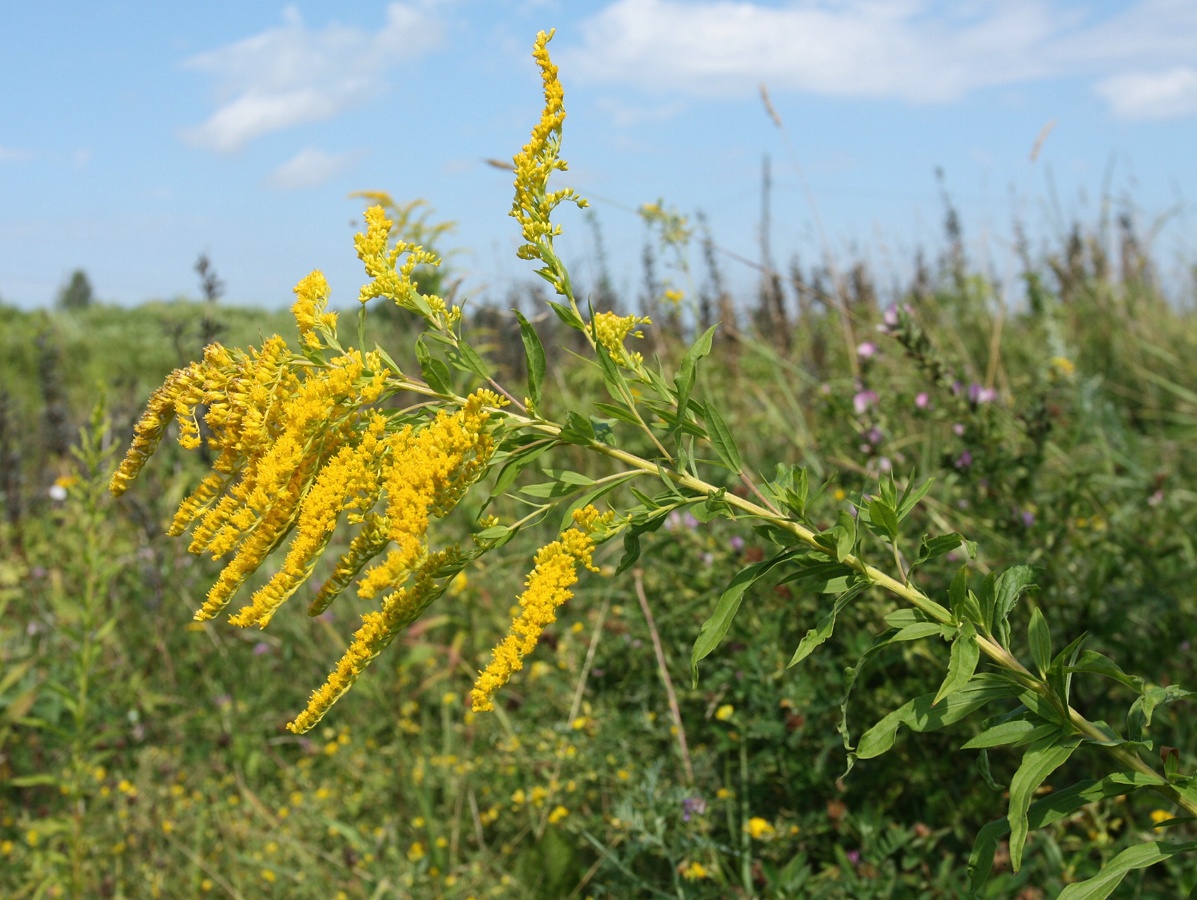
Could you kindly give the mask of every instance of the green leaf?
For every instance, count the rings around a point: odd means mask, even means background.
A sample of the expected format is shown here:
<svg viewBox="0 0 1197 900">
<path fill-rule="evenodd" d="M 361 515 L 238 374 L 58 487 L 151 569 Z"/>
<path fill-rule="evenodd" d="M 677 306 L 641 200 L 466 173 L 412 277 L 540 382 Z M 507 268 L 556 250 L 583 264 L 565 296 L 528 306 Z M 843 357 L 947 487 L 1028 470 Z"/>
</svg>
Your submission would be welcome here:
<svg viewBox="0 0 1197 900">
<path fill-rule="evenodd" d="M 931 621 L 927 615 L 919 610 L 911 608 L 901 608 L 888 613 L 882 618 L 886 625 L 894 629 L 902 629 L 914 623 L 925 623 Z"/>
<path fill-rule="evenodd" d="M 503 495 L 511 486 L 522 472 L 538 457 L 545 452 L 552 446 L 548 440 L 543 440 L 512 452 L 508 457 L 500 470 L 490 496 L 484 508 L 496 498 Z"/>
<path fill-rule="evenodd" d="M 432 356 L 424 342 L 424 334 L 416 340 L 416 351 L 417 359 L 424 380 L 436 393 L 447 394 L 452 392 L 451 374 L 447 365 L 441 360 Z"/>
<path fill-rule="evenodd" d="M 709 438 L 714 449 L 725 466 L 730 470 L 737 473 L 741 471 L 742 461 L 735 441 L 725 423 L 712 402 L 708 402 L 703 408 L 703 416 L 708 426 Z"/>
<path fill-rule="evenodd" d="M 816 537 L 821 545 L 834 555 L 837 561 L 843 562 L 844 558 L 852 554 L 856 542 L 857 530 L 856 519 L 845 510 L 840 510 L 836 526 L 826 531 L 819 533 Z"/>
<path fill-rule="evenodd" d="M 537 408 L 541 405 L 541 389 L 546 372 L 546 355 L 538 334 L 535 328 L 519 310 L 513 310 L 519 323 L 522 342 L 524 347 L 527 372 L 529 397 Z"/>
<path fill-rule="evenodd" d="M 599 411 L 609 417 L 640 428 L 641 423 L 633 413 L 624 407 L 613 404 L 601 402 L 596 402 L 592 405 Z"/>
<path fill-rule="evenodd" d="M 1027 811 L 1031 803 L 1034 791 L 1042 785 L 1046 778 L 1066 761 L 1082 740 L 1075 736 L 1064 738 L 1056 734 L 1041 742 L 1031 745 L 1026 751 L 1020 764 L 1011 781 L 1009 805 L 1007 820 L 1010 824 L 1010 840 L 1009 844 L 1012 869 L 1017 872 L 1021 867 L 1023 852 L 1029 826 Z"/>
<path fill-rule="evenodd" d="M 1109 797 L 1124 795 L 1157 783 L 1156 779 L 1149 775 L 1115 773 L 1098 781 L 1086 780 L 1053 792 L 1034 802 L 1026 813 L 1030 830 L 1037 830 L 1065 818 L 1084 806 Z M 979 898 L 991 871 L 995 853 L 1000 841 L 1009 831 L 1009 821 L 1004 818 L 985 825 L 978 833 L 968 860 L 968 869 L 970 880 L 968 898 Z"/>
<path fill-rule="evenodd" d="M 1034 585 L 1034 568 L 1027 565 L 1017 565 L 1004 571 L 992 582 L 992 595 L 989 591 L 990 583 L 987 578 L 986 587 L 992 605 L 987 605 L 987 626 L 990 633 L 998 637 L 1003 645 L 1008 644 L 1009 633 L 1008 618 L 1021 596 Z"/>
<path fill-rule="evenodd" d="M 921 564 L 957 550 L 965 542 L 963 536 L 956 531 L 949 534 L 934 536 L 924 536 L 921 541 L 918 555 L 915 565 Z"/>
<path fill-rule="evenodd" d="M 912 488 L 913 480 L 908 484 L 897 507 L 897 514 L 899 521 L 905 519 L 922 498 L 928 493 L 934 482 L 932 477 L 916 488 Z"/>
<path fill-rule="evenodd" d="M 770 559 L 748 566 L 736 575 L 722 594 L 713 613 L 703 624 L 692 650 L 691 662 L 693 685 L 698 686 L 698 663 L 712 652 L 725 637 L 746 592 L 759 580 L 774 568 L 792 557 L 792 551 L 785 551 Z"/>
<path fill-rule="evenodd" d="M 501 525 L 494 525 L 483 529 L 471 536 L 476 542 L 488 544 L 491 549 L 496 549 L 504 545 L 512 539 L 519 531 L 517 527 Z"/>
<path fill-rule="evenodd" d="M 699 337 L 687 351 L 680 364 L 675 380 L 678 414 L 681 419 L 685 418 L 690 396 L 696 379 L 698 362 L 709 354 L 712 348 L 713 334 L 718 326 L 712 326 Z"/>
<path fill-rule="evenodd" d="M 1149 867 L 1182 853 L 1191 853 L 1197 849 L 1197 842 L 1181 844 L 1160 841 L 1134 846 L 1121 852 L 1108 862 L 1097 875 L 1089 879 L 1066 886 L 1058 896 L 1058 900 L 1102 900 L 1110 896 L 1130 871 Z"/>
<path fill-rule="evenodd" d="M 545 469 L 543 473 L 555 481 L 567 484 L 581 486 L 589 486 L 595 484 L 595 480 L 583 474 L 569 470 L 549 469 Z"/>
<path fill-rule="evenodd" d="M 550 307 L 562 322 L 570 327 L 580 331 L 585 329 L 585 325 L 576 313 L 568 306 L 552 301 L 546 301 Z"/>
<path fill-rule="evenodd" d="M 1003 721 L 986 729 L 962 745 L 961 750 L 984 749 L 1015 744 L 1037 728 L 1035 722 L 1026 718 L 1016 718 Z"/>
<path fill-rule="evenodd" d="M 805 563 L 795 572 L 784 577 L 779 583 L 784 584 L 791 583 L 800 584 L 802 590 L 820 594 L 831 593 L 840 593 L 848 589 L 851 582 L 859 575 L 854 570 L 840 563 L 821 560 Z"/>
<path fill-rule="evenodd" d="M 1100 653 L 1086 649 L 1074 663 L 1065 667 L 1065 671 L 1075 673 L 1086 673 L 1098 675 L 1109 678 L 1137 692 L 1142 692 L 1145 683 L 1141 677 L 1128 675 L 1112 660 Z"/>
<path fill-rule="evenodd" d="M 947 674 L 933 701 L 933 705 L 937 705 L 941 700 L 964 687 L 971 680 L 979 660 L 980 648 L 976 641 L 976 629 L 972 622 L 966 621 L 960 628 L 958 633 L 952 644 Z"/>
<path fill-rule="evenodd" d="M 892 542 L 897 538 L 899 531 L 899 520 L 895 510 L 880 498 L 874 498 L 867 506 L 867 511 L 870 523 L 877 527 L 873 529 L 879 534 L 887 538 Z"/>
<path fill-rule="evenodd" d="M 489 378 L 489 372 L 484 361 L 468 343 L 463 341 L 452 347 L 446 352 L 450 360 L 457 368 L 470 372 L 483 379 Z"/>
<path fill-rule="evenodd" d="M 565 424 L 559 435 L 559 439 L 566 443 L 581 445 L 585 446 L 595 442 L 596 438 L 594 428 L 590 420 L 573 411 L 568 411 Z"/>
<path fill-rule="evenodd" d="M 788 663 L 787 668 L 792 667 L 808 656 L 832 635 L 836 618 L 841 611 L 854 599 L 862 593 L 868 586 L 867 582 L 854 585 L 838 597 L 829 612 L 821 619 L 816 627 L 809 630 L 800 642 L 794 654 Z"/>
<path fill-rule="evenodd" d="M 1045 675 L 1051 663 L 1051 639 L 1050 630 L 1040 609 L 1036 607 L 1032 613 L 1028 628 L 1028 640 L 1031 656 L 1041 676 Z"/>
<path fill-rule="evenodd" d="M 1128 736 L 1135 741 L 1143 739 L 1143 733 L 1150 725 L 1154 710 L 1159 706 L 1191 696 L 1192 692 L 1183 689 L 1176 685 L 1161 686 L 1153 685 L 1142 690 L 1140 697 L 1135 700 L 1127 714 Z"/>
<path fill-rule="evenodd" d="M 938 705 L 934 705 L 935 695 L 925 694 L 910 701 L 885 717 L 862 735 L 856 750 L 857 757 L 864 759 L 876 757 L 892 748 L 899 728 L 904 725 L 917 733 L 932 731 L 959 721 L 993 700 L 1010 696 L 1013 687 L 1003 680 L 985 673 L 974 676 L 972 682 L 948 696 Z"/>
<path fill-rule="evenodd" d="M 624 533 L 624 554 L 617 567 L 615 574 L 619 575 L 628 570 L 639 558 L 641 550 L 640 545 L 640 538 L 643 534 L 654 532 L 659 529 L 668 517 L 670 510 L 662 509 L 653 513 L 643 520 L 632 524 Z"/>
<path fill-rule="evenodd" d="M 1081 654 L 1081 648 L 1087 639 L 1087 635 L 1082 633 L 1055 656 L 1048 670 L 1047 681 L 1057 697 L 1066 704 L 1070 702 L 1071 685 L 1073 673 L 1068 669 L 1077 662 Z"/>
</svg>

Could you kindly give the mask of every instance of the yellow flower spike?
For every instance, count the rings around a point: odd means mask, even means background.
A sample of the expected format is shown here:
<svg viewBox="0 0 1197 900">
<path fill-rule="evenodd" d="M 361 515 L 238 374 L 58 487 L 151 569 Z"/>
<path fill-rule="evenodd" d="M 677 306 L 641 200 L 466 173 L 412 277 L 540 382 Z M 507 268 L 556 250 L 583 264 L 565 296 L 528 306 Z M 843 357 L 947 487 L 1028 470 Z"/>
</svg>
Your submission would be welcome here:
<svg viewBox="0 0 1197 900">
<path fill-rule="evenodd" d="M 330 295 L 330 288 L 324 275 L 319 270 L 315 270 L 297 284 L 294 290 L 297 299 L 292 308 L 301 341 L 309 348 L 317 349 L 322 345 L 317 331 L 323 331 L 335 338 L 337 314 L 325 312 Z"/>
<path fill-rule="evenodd" d="M 525 243 L 516 253 L 523 259 L 539 259 L 552 267 L 552 237 L 560 232 L 560 226 L 551 225 L 551 213 L 564 199 L 570 199 L 583 209 L 588 203 L 569 188 L 550 193 L 547 187 L 548 179 L 554 170 L 564 171 L 569 167 L 559 156 L 564 118 L 563 93 L 556 66 L 551 62 L 547 46 L 554 32 L 538 32 L 532 55 L 541 71 L 545 104 L 540 120 L 533 129 L 530 140 L 513 159 L 515 195 L 510 215 L 520 223 Z"/>
<path fill-rule="evenodd" d="M 535 647 L 546 626 L 556 621 L 556 610 L 574 594 L 570 589 L 577 581 L 579 564 L 592 571 L 598 571 L 591 560 L 595 545 L 593 533 L 613 519 L 613 513 L 601 514 L 591 505 L 574 513 L 575 526 L 569 529 L 555 541 L 541 548 L 536 555 L 534 569 L 527 579 L 525 590 L 519 599 L 520 610 L 506 638 L 493 650 L 491 661 L 477 679 L 472 696 L 472 711 L 477 712 L 493 710 L 493 699 L 498 690 L 509 681 L 513 673 L 522 669 L 524 659 Z"/>
<path fill-rule="evenodd" d="M 169 375 L 163 385 L 154 391 L 149 400 L 146 408 L 135 427 L 133 440 L 123 460 L 110 481 L 109 490 L 115 496 L 119 496 L 125 492 L 157 448 L 170 422 L 175 418 L 176 410 L 175 402 L 194 366 L 187 369 L 176 370 Z"/>
<path fill-rule="evenodd" d="M 412 585 L 395 591 L 384 599 L 381 610 L 365 614 L 353 640 L 323 686 L 313 693 L 306 709 L 286 726 L 294 733 L 304 733 L 316 725 L 338 699 L 350 689 L 371 661 L 389 645 L 397 634 L 417 619 L 423 612 L 443 591 L 445 586 L 434 578 L 434 573 L 461 557 L 456 547 L 426 556 L 418 567 Z"/>
<path fill-rule="evenodd" d="M 423 551 L 424 538 L 431 516 L 443 516 L 453 509 L 469 487 L 484 471 L 494 449 L 494 441 L 484 428 L 489 417 L 487 408 L 501 405 L 500 398 L 491 391 L 481 389 L 469 397 L 462 409 L 452 415 L 441 412 L 433 422 L 417 431 L 407 428 L 391 437 L 392 446 L 381 477 L 388 497 L 386 515 L 391 524 L 390 540 L 396 544 L 383 561 L 369 570 L 359 584 L 359 594 L 367 599 L 402 583 L 407 572 Z"/>
</svg>

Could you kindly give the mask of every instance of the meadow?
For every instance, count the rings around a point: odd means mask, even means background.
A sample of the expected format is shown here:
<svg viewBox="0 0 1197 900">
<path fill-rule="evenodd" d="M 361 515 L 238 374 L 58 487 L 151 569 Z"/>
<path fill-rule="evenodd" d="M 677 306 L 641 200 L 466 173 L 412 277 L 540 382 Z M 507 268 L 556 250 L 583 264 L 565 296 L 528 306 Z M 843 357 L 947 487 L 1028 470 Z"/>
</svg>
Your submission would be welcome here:
<svg viewBox="0 0 1197 900">
<path fill-rule="evenodd" d="M 456 321 L 452 283 L 379 218 L 408 221 L 387 197 L 357 247 L 376 292 L 364 324 L 344 305 L 338 332 L 317 300 L 294 315 L 196 301 L 32 312 L 0 307 L 0 894 L 16 897 L 822 897 L 1192 897 L 1197 718 L 1184 686 L 1194 684 L 1197 376 L 1193 285 L 1167 293 L 1131 217 L 1074 226 L 1050 247 L 1021 246 L 1018 282 L 1003 285 L 949 231 L 946 250 L 899 290 L 874 286 L 864 259 L 770 274 L 755 297 L 728 296 L 716 249 L 656 204 L 642 210 L 659 258 L 691 261 L 686 291 L 661 281 L 635 297 L 617 297 L 606 284 L 572 285 L 541 223 L 563 199 L 543 191 L 561 140 L 546 73 L 545 145 L 521 225 L 558 306 L 534 285 L 522 297 L 470 302 Z M 299 348 L 286 364 L 297 385 L 336 370 L 342 345 L 387 350 L 368 365 L 388 392 L 361 395 L 416 437 L 466 409 L 478 385 L 510 385 L 510 403 L 484 399 L 495 438 L 455 494 L 437 493 L 437 540 L 464 548 L 429 571 L 429 604 L 309 729 L 298 717 L 375 602 L 348 594 L 322 609 L 281 609 L 266 630 L 195 618 L 226 567 L 163 532 L 223 452 L 220 421 L 189 450 L 168 437 L 119 499 L 108 488 L 150 393 L 210 344 L 259 349 L 275 333 Z M 535 553 L 574 533 L 594 557 L 521 664 L 477 700 L 504 633 L 517 633 Z M 306 603 L 320 598 L 351 538 L 338 529 L 291 590 Z M 277 541 L 245 583 L 259 593 L 292 564 Z M 352 449 L 364 445 L 354 408 L 343 415 Z"/>
</svg>

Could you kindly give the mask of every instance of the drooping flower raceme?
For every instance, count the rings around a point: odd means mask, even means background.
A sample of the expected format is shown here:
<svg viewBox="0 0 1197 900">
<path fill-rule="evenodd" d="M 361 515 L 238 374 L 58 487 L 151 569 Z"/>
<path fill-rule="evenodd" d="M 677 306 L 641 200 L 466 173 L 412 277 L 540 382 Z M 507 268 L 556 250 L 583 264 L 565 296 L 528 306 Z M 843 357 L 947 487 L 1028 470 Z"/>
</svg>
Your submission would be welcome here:
<svg viewBox="0 0 1197 900">
<path fill-rule="evenodd" d="M 553 542 L 541 548 L 536 554 L 535 567 L 526 582 L 526 588 L 519 600 L 520 610 L 507 636 L 493 651 L 490 663 L 478 677 L 472 697 L 472 707 L 475 712 L 493 710 L 493 699 L 498 690 L 509 681 L 513 673 L 522 669 L 524 658 L 534 649 L 547 625 L 555 621 L 557 609 L 573 595 L 570 589 L 578 580 L 578 566 L 597 571 L 591 559 L 595 544 L 593 533 L 611 520 L 612 514 L 600 515 L 592 505 L 573 513 L 575 525 Z"/>
</svg>

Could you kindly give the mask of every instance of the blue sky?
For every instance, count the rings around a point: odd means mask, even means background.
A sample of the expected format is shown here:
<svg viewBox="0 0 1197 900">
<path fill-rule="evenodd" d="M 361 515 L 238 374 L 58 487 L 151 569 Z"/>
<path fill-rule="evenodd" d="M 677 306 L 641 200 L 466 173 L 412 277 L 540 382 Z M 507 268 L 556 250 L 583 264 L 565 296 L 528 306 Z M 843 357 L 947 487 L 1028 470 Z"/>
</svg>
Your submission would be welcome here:
<svg viewBox="0 0 1197 900">
<path fill-rule="evenodd" d="M 315 267 L 327 272 L 338 307 L 350 305 L 363 278 L 351 242 L 363 203 L 347 196 L 352 190 L 386 190 L 398 200 L 422 198 L 457 227 L 446 246 L 469 294 L 502 302 L 509 287 L 531 280 L 531 265 L 517 260 L 509 175 L 485 163 L 518 152 L 540 112 L 539 80 L 529 52 L 537 30 L 557 27 L 552 50 L 566 91 L 565 155 L 572 167 L 560 180 L 592 199 L 617 287 L 637 291 L 645 229 L 633 210 L 659 198 L 686 215 L 702 209 L 721 248 L 758 259 L 762 156 L 773 160 L 771 252 L 776 260 L 865 257 L 883 286 L 905 275 L 917 246 L 934 253 L 941 243 L 943 208 L 935 167 L 962 213 L 970 248 L 1001 276 L 1011 270 L 1011 222 L 1020 216 L 1041 239 L 1060 233 L 1073 218 L 1096 224 L 1103 195 L 1132 209 L 1166 267 L 1197 263 L 1197 4 L 1189 0 L 691 0 L 428 0 L 330 3 L 214 0 L 201 4 L 43 2 L 5 4 L 0 44 L 0 299 L 24 307 L 48 305 L 74 268 L 86 269 L 99 299 L 126 304 L 197 293 L 196 257 L 206 252 L 227 287 L 227 302 L 286 306 L 294 284 Z M 580 214 L 563 209 L 561 250 L 583 286 L 595 272 L 590 228 Z M 753 283 L 753 271 L 724 256 L 724 272 L 737 287 Z M 785 130 L 773 124 L 760 97 L 763 82 Z M 1030 152 L 1051 123 L 1035 161 Z"/>
</svg>

